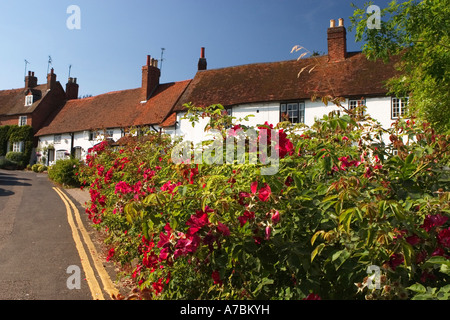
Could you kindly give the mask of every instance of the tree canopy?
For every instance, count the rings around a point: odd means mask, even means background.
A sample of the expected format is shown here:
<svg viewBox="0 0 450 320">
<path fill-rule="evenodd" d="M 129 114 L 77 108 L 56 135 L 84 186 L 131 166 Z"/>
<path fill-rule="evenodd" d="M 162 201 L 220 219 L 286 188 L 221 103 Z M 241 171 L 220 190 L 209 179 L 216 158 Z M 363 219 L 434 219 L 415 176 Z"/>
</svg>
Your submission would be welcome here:
<svg viewBox="0 0 450 320">
<path fill-rule="evenodd" d="M 402 59 L 398 66 L 401 75 L 390 80 L 388 84 L 391 94 L 398 96 L 409 96 L 409 113 L 430 122 L 436 130 L 443 132 L 450 132 L 450 11 L 450 0 L 410 0 L 402 2 L 393 1 L 385 8 L 380 8 L 379 15 L 381 22 L 378 28 L 369 27 L 374 17 L 372 11 L 367 9 L 373 2 L 366 3 L 362 9 L 352 4 L 355 9 L 354 14 L 350 17 L 352 24 L 351 28 L 356 30 L 356 42 L 364 41 L 363 51 L 371 60 L 382 59 L 386 61 L 394 55 L 401 55 Z"/>
</svg>

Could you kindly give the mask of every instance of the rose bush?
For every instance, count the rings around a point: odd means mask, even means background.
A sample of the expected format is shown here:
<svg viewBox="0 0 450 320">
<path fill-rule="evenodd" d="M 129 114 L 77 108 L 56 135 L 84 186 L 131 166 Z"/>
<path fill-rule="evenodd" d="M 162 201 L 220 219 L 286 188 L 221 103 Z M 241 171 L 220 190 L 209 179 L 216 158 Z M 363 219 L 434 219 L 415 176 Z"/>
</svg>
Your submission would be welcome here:
<svg viewBox="0 0 450 320">
<path fill-rule="evenodd" d="M 172 163 L 171 153 L 177 142 L 157 133 L 150 133 L 147 137 L 131 139 L 126 146 L 112 148 L 105 142 L 93 149 L 79 175 L 81 183 L 89 189 L 91 200 L 86 212 L 99 229 L 107 234 L 108 258 L 128 268 L 124 275 L 132 278 L 144 298 L 155 299 L 312 299 L 346 299 L 449 298 L 450 215 L 448 183 L 449 179 L 449 137 L 438 135 L 426 124 L 401 120 L 387 131 L 368 117 L 357 119 L 351 114 L 330 113 L 310 127 L 280 123 L 276 128 L 280 136 L 275 149 L 280 154 L 279 169 L 275 175 L 261 175 L 262 164 L 242 164 Z M 225 137 L 239 129 L 249 129 L 224 113 L 221 105 L 203 109 L 191 107 L 191 121 L 207 116 L 211 119 L 209 128 L 221 129 Z M 369 286 L 368 266 L 380 266 L 380 285 L 375 288 Z M 275 127 L 267 123 L 259 127 L 259 138 L 270 138 L 265 129 Z M 384 144 L 382 135 L 389 137 L 391 144 Z"/>
</svg>

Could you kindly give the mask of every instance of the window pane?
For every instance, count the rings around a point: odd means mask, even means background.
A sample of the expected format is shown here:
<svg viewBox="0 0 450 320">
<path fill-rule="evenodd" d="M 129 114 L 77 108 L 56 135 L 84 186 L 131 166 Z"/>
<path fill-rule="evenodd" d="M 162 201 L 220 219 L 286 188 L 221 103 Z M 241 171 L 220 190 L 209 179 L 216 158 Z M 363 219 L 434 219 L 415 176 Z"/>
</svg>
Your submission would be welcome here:
<svg viewBox="0 0 450 320">
<path fill-rule="evenodd" d="M 399 115 L 399 99 L 395 98 L 393 98 L 392 101 L 392 116 L 393 118 L 397 118 Z"/>
<path fill-rule="evenodd" d="M 280 121 L 284 121 L 288 120 L 292 123 L 304 123 L 304 110 L 305 106 L 304 102 L 300 102 L 298 103 L 294 103 L 280 104 Z"/>
<path fill-rule="evenodd" d="M 292 104 L 288 104 L 288 111 L 291 110 L 298 110 L 298 104 L 296 103 L 290 103 Z"/>
<path fill-rule="evenodd" d="M 27 116 L 21 116 L 19 119 L 19 126 L 25 126 L 27 123 Z"/>
</svg>

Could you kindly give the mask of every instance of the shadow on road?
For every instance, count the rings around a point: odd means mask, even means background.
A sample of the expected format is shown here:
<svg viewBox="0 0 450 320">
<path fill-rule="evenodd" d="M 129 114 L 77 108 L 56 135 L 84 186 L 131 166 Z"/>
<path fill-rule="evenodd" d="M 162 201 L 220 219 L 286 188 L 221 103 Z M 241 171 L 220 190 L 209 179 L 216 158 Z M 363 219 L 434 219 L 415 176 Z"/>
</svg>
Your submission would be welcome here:
<svg viewBox="0 0 450 320">
<path fill-rule="evenodd" d="M 4 171 L 0 172 L 0 196 L 9 196 L 14 194 L 14 192 L 13 191 L 2 188 L 2 187 L 13 186 L 32 186 L 30 185 L 32 184 L 25 182 L 30 180 L 30 179 L 18 177 L 16 174 L 12 173 L 8 173 Z"/>
<path fill-rule="evenodd" d="M 5 196 L 10 196 L 14 194 L 14 192 L 0 188 L 0 197 Z"/>
</svg>

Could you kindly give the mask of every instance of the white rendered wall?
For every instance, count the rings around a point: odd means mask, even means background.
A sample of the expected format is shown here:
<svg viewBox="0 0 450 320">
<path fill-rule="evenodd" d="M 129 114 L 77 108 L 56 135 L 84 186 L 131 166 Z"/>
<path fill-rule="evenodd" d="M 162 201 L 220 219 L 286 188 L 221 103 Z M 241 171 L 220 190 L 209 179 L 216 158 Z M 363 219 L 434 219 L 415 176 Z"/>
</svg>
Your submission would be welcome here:
<svg viewBox="0 0 450 320">
<path fill-rule="evenodd" d="M 232 116 L 236 118 L 235 121 L 241 124 L 255 127 L 266 122 L 275 126 L 280 121 L 280 102 L 272 102 L 268 103 L 255 103 L 232 106 Z M 175 138 L 178 137 L 198 143 L 211 137 L 204 129 L 210 119 L 201 117 L 193 128 L 191 122 L 186 119 L 181 120 L 186 113 L 182 112 L 177 114 L 177 124 L 175 127 L 165 128 L 163 132 L 170 135 Z M 391 118 L 391 97 L 366 98 L 366 113 L 370 114 L 374 119 L 378 120 L 385 129 L 389 128 L 394 121 Z M 339 108 L 331 103 L 326 107 L 321 101 L 315 101 L 305 100 L 305 124 L 310 126 L 314 123 L 315 119 L 319 119 L 334 110 L 339 110 Z M 65 151 L 70 155 L 71 145 L 71 137 L 69 133 L 61 135 L 61 143 L 54 143 L 54 135 L 43 136 L 39 137 L 40 140 L 38 150 L 42 150 L 53 144 L 55 151 Z M 75 133 L 73 147 L 81 147 L 81 155 L 83 160 L 87 154 L 89 149 L 104 140 L 103 134 L 99 134 L 94 140 L 90 141 L 89 136 L 87 131 Z M 123 130 L 120 128 L 114 128 L 112 138 L 115 142 L 123 136 Z M 238 121 L 238 119 L 243 118 L 248 115 L 254 115 L 247 121 Z M 348 108 L 348 99 L 341 104 Z M 385 142 L 389 144 L 388 137 L 384 137 Z M 159 126 L 154 128 L 159 131 Z M 42 151 L 38 152 L 42 155 Z"/>
<path fill-rule="evenodd" d="M 55 142 L 55 135 L 48 135 L 39 137 L 38 152 L 41 156 L 47 157 L 47 154 L 43 154 L 43 150 L 49 148 L 47 147 L 53 146 L 55 153 L 59 151 L 64 151 L 68 154 L 70 154 L 71 150 L 71 134 L 65 133 L 66 134 L 61 134 L 61 138 L 60 142 Z M 89 140 L 89 132 L 87 131 L 75 132 L 74 135 L 73 148 L 81 147 L 81 158 L 84 159 L 88 153 L 88 150 L 97 144 L 103 141 L 104 137 L 103 133 L 95 135 L 94 140 Z M 111 129 L 113 133 L 111 137 L 115 142 L 122 137 L 122 129 L 118 128 L 114 128 L 116 129 Z M 48 164 L 51 165 L 55 163 L 53 162 Z M 66 158 L 70 158 L 67 154 Z"/>
<path fill-rule="evenodd" d="M 238 123 L 249 126 L 256 126 L 267 122 L 275 126 L 280 121 L 280 102 L 271 102 L 269 103 L 257 103 L 238 105 L 232 107 L 232 116 L 236 118 Z M 185 114 L 184 112 L 177 115 L 178 125 L 173 129 L 165 132 L 177 137 L 183 136 L 185 140 L 189 140 L 195 143 L 205 140 L 207 136 L 204 129 L 210 119 L 201 119 L 193 128 L 190 122 L 186 119 L 181 120 Z M 391 97 L 366 98 L 366 113 L 371 115 L 375 119 L 387 130 L 395 120 L 391 119 Z M 321 100 L 313 101 L 305 100 L 305 125 L 312 126 L 316 119 L 319 119 L 331 112 L 341 109 L 330 102 L 327 107 Z M 243 118 L 249 114 L 253 116 L 247 121 L 238 121 L 238 119 Z M 348 99 L 341 104 L 348 109 Z"/>
</svg>

